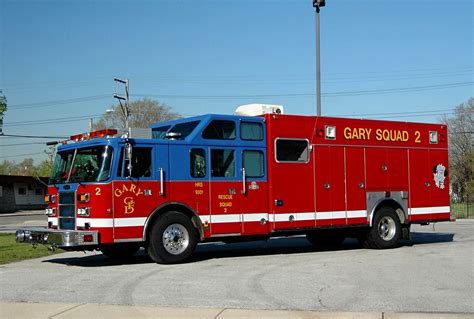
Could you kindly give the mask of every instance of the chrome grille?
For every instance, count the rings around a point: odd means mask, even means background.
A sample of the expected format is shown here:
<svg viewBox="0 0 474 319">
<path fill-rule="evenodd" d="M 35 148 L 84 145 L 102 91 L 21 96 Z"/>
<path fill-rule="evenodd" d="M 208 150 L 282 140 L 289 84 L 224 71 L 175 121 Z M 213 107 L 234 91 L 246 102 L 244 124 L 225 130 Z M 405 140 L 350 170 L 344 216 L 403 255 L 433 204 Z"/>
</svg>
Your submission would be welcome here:
<svg viewBox="0 0 474 319">
<path fill-rule="evenodd" d="M 59 219 L 58 223 L 59 229 L 63 229 L 74 230 L 75 228 L 75 192 L 68 192 L 59 194 L 58 209 L 58 215 Z"/>
</svg>

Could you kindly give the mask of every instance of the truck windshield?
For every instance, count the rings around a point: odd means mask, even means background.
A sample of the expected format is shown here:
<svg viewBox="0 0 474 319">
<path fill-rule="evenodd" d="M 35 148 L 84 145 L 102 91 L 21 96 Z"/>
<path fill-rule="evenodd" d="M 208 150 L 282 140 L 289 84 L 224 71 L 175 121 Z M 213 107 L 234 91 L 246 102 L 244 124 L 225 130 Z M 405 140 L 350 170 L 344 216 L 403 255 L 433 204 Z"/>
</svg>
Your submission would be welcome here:
<svg viewBox="0 0 474 319">
<path fill-rule="evenodd" d="M 58 152 L 56 156 L 50 179 L 50 184 L 69 182 L 98 182 L 107 180 L 110 175 L 111 161 L 113 152 L 113 148 L 110 146 L 95 146 L 93 147 L 81 148 L 63 151 Z"/>
</svg>

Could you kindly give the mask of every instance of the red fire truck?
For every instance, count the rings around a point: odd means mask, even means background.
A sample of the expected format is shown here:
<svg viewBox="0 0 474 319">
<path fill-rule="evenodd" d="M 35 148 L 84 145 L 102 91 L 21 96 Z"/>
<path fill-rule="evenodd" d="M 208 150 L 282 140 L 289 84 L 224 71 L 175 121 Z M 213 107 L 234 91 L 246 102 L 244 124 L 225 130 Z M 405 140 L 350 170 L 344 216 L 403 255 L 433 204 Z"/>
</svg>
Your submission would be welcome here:
<svg viewBox="0 0 474 319">
<path fill-rule="evenodd" d="M 265 239 L 276 236 L 305 235 L 312 244 L 339 244 L 347 237 L 357 237 L 364 247 L 381 249 L 395 247 L 400 239 L 409 239 L 410 225 L 450 220 L 447 129 L 445 125 L 291 115 L 281 114 L 282 107 L 269 105 L 248 105 L 238 109 L 236 115 L 206 115 L 155 124 L 148 129 L 131 129 L 121 136 L 114 130 L 105 130 L 72 136 L 69 142 L 59 145 L 46 197 L 48 221 L 48 228 L 20 229 L 16 232 L 17 242 L 49 245 L 67 250 L 99 250 L 110 257 L 126 257 L 134 254 L 143 246 L 151 258 L 158 263 L 178 263 L 188 259 L 199 242 Z"/>
</svg>

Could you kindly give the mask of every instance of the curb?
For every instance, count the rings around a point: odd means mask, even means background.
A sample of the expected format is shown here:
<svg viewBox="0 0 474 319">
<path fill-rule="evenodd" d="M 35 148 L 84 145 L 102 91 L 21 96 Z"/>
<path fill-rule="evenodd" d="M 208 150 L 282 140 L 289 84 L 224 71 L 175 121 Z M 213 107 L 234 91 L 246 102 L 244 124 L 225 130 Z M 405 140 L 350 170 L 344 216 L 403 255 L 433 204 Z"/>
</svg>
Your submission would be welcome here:
<svg viewBox="0 0 474 319">
<path fill-rule="evenodd" d="M 112 305 L 100 304 L 76 304 L 42 303 L 0 302 L 0 307 L 3 318 L 81 318 L 128 318 L 132 317 L 149 318 L 192 318 L 215 319 L 265 318 L 272 319 L 332 319 L 336 318 L 345 319 L 371 318 L 378 319 L 409 319 L 414 318 L 455 319 L 474 318 L 474 313 L 405 313 L 383 312 L 345 312 L 311 311 L 271 310 L 245 309 L 211 308 L 185 308 L 138 306 Z"/>
</svg>

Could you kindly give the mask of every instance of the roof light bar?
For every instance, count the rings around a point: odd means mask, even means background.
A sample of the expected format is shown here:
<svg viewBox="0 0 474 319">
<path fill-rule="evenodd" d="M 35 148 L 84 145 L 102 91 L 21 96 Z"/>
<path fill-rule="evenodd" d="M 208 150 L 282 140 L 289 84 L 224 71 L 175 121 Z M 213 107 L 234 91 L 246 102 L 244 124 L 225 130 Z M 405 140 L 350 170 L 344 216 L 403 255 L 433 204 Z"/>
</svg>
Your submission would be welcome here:
<svg viewBox="0 0 474 319">
<path fill-rule="evenodd" d="M 115 129 L 105 129 L 101 130 L 95 131 L 89 133 L 85 133 L 74 135 L 70 137 L 70 140 L 76 142 L 81 141 L 88 140 L 92 138 L 100 138 L 112 136 L 117 134 L 119 132 Z"/>
</svg>

